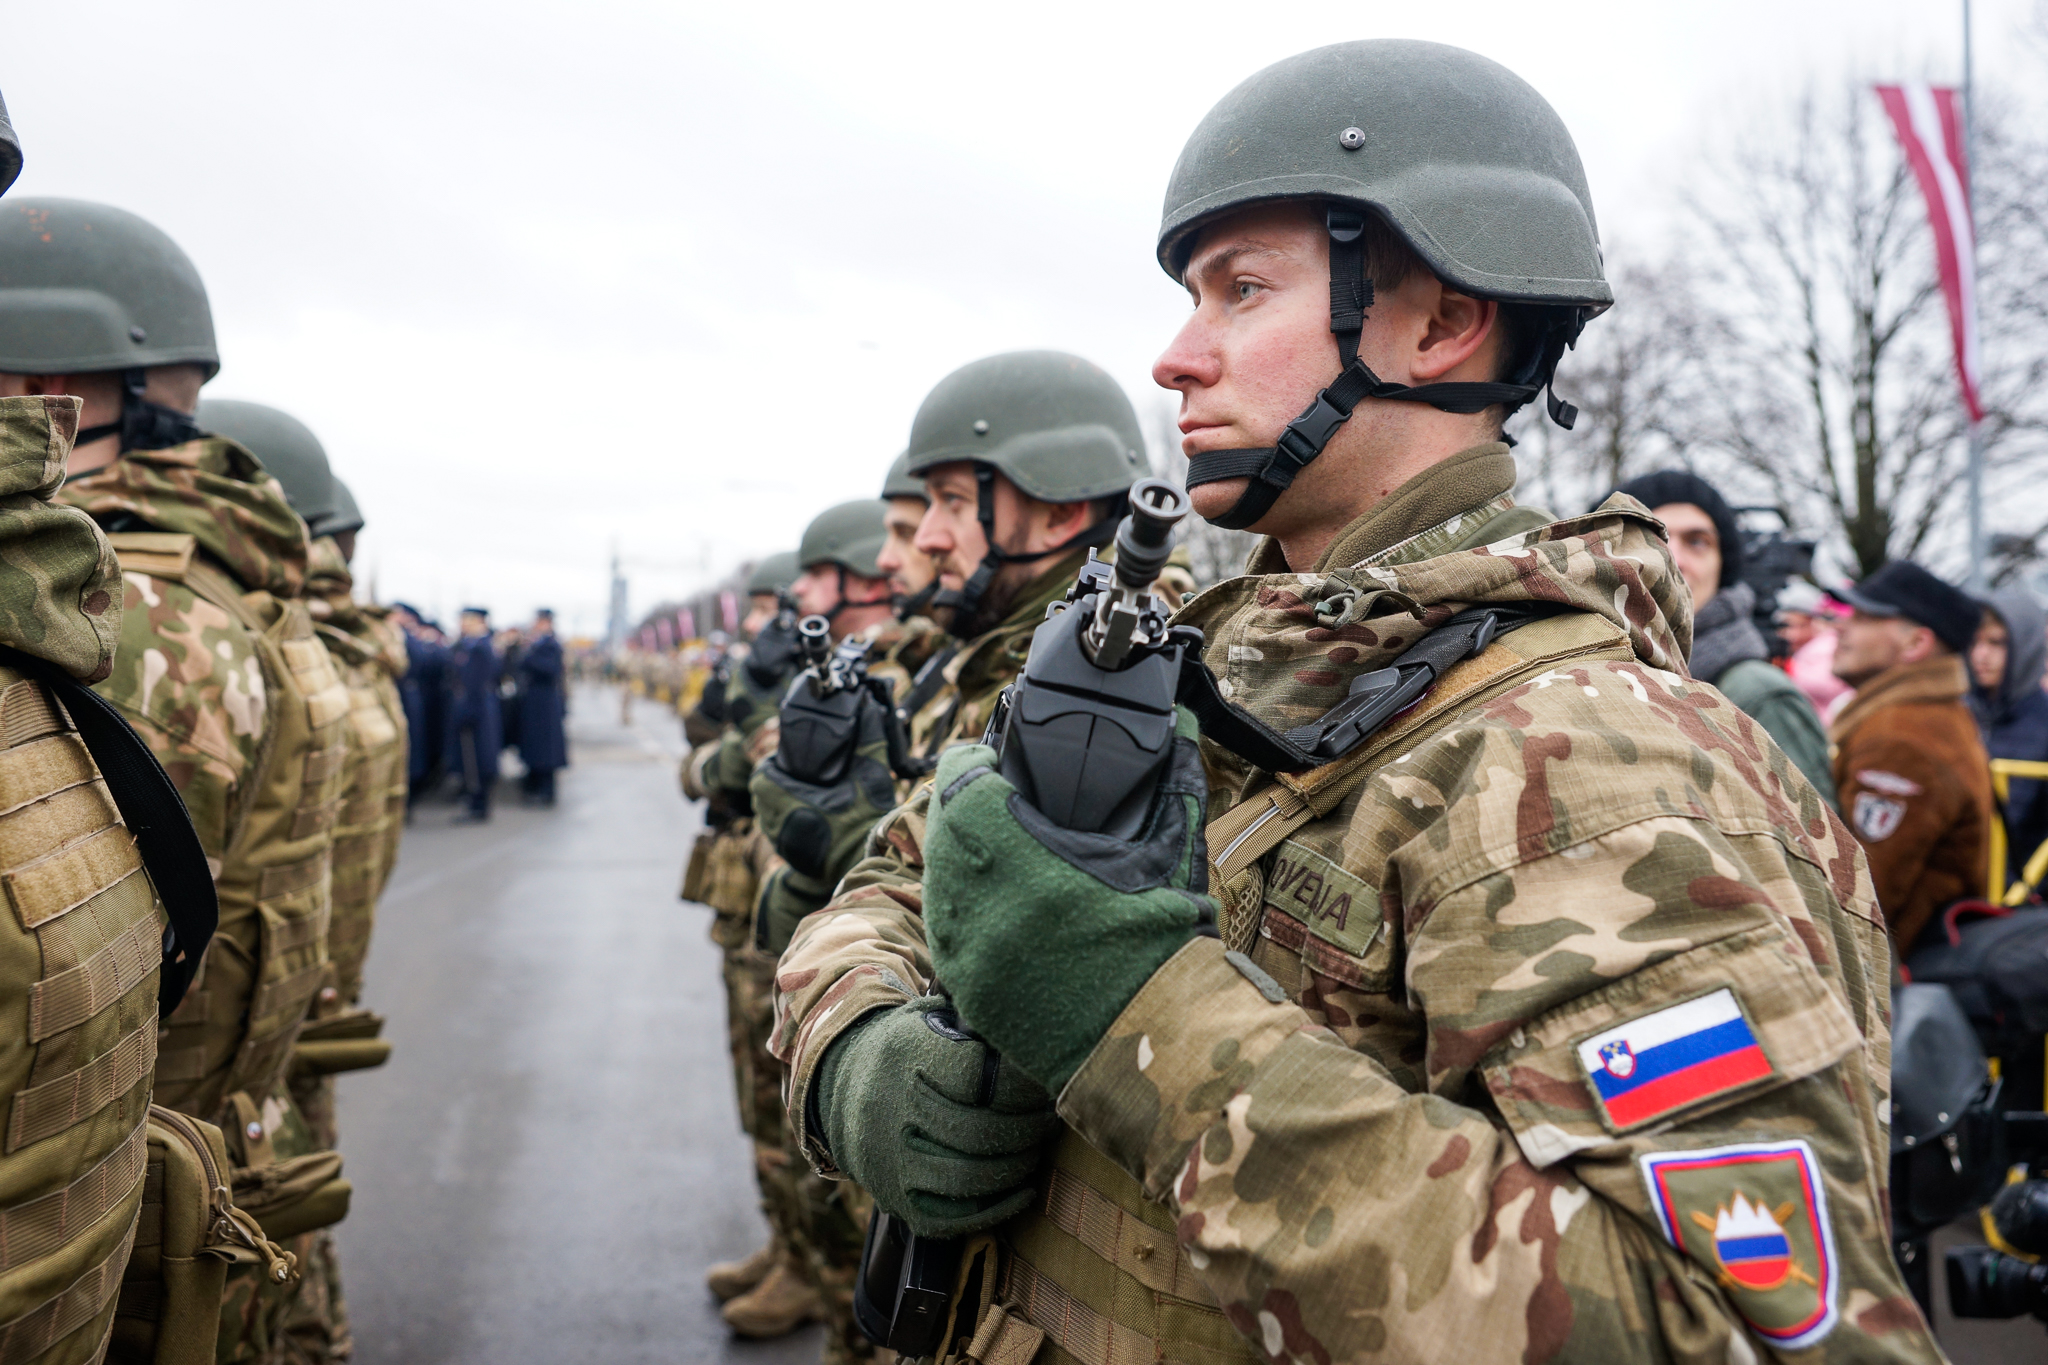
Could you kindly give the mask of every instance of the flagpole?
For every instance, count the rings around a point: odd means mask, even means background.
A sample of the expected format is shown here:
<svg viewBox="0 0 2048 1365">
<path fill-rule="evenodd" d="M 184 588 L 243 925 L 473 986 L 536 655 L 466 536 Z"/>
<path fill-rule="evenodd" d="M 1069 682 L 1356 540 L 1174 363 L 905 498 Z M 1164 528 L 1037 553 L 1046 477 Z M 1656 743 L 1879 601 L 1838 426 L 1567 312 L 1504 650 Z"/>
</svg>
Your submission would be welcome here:
<svg viewBox="0 0 2048 1365">
<path fill-rule="evenodd" d="M 1983 445 L 1980 421 L 1970 420 L 1968 438 L 1968 472 L 1969 564 L 1967 586 L 1980 596 L 1987 588 L 1986 562 L 1987 558 L 1983 502 Z M 1962 0 L 1963 34 L 1963 105 L 1964 143 L 1968 169 L 1968 189 L 1971 229 L 1974 238 L 1977 215 L 1976 188 L 1980 172 L 1976 152 L 1973 83 L 1972 0 Z M 1975 269 L 1970 277 L 1972 312 L 1975 316 Z"/>
</svg>

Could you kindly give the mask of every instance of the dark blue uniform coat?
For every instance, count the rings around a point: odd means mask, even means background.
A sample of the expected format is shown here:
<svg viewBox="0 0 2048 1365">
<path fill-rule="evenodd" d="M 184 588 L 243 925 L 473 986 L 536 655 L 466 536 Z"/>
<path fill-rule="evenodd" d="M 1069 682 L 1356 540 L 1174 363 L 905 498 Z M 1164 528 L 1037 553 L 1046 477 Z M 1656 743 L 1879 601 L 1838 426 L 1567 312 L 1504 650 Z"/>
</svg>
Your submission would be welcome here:
<svg viewBox="0 0 2048 1365">
<path fill-rule="evenodd" d="M 550 634 L 528 641 L 517 662 L 519 722 L 517 736 L 521 758 L 528 770 L 551 771 L 568 765 L 565 729 L 564 659 L 560 642 Z"/>
<path fill-rule="evenodd" d="M 496 780 L 502 739 L 497 656 L 489 636 L 462 637 L 452 648 L 449 736 L 450 744 L 449 767 L 464 777 L 466 788 L 473 777 L 487 787 Z"/>
</svg>

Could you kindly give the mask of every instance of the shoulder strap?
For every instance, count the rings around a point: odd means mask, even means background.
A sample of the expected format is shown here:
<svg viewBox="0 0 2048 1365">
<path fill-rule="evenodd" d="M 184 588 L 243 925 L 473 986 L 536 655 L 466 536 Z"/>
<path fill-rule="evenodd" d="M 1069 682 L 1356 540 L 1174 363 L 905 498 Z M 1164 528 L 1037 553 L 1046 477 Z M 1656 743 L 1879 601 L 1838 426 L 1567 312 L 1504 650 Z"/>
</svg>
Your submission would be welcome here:
<svg viewBox="0 0 2048 1365">
<path fill-rule="evenodd" d="M 1484 652 L 1497 636 L 1558 613 L 1559 608 L 1546 602 L 1473 608 L 1455 615 L 1416 641 L 1388 666 L 1353 679 L 1346 697 L 1319 719 L 1283 733 L 1223 697 L 1214 676 L 1200 660 L 1199 646 L 1188 649 L 1176 699 L 1195 714 L 1203 735 L 1269 772 L 1305 772 L 1343 758 L 1419 699 L 1456 663 Z"/>
<path fill-rule="evenodd" d="M 218 922 L 218 906 L 213 879 L 203 849 L 180 794 L 148 746 L 110 702 L 54 664 L 0 644 L 0 662 L 38 680 L 60 700 L 94 760 L 134 840 L 170 922 L 163 939 L 158 1018 L 167 1018 L 186 993 Z"/>
<path fill-rule="evenodd" d="M 1506 633 L 1448 668 L 1440 684 L 1397 716 L 1390 716 L 1345 756 L 1303 772 L 1283 771 L 1208 824 L 1204 835 L 1212 863 L 1212 885 L 1222 885 L 1264 856 L 1303 826 L 1325 815 L 1380 768 L 1377 760 L 1396 739 L 1411 739 L 1467 707 L 1510 688 L 1531 671 L 1569 658 L 1632 657 L 1625 633 L 1593 613 L 1570 611 L 1526 619 Z M 1397 668 L 1432 638 L 1427 636 L 1395 663 Z"/>
</svg>

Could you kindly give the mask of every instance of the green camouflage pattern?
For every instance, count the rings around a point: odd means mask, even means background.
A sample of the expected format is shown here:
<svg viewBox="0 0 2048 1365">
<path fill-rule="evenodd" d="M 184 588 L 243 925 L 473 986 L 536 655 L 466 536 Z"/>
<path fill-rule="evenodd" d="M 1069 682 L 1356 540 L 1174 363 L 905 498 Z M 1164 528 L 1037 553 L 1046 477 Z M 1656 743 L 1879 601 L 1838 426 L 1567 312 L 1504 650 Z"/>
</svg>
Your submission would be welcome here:
<svg viewBox="0 0 2048 1365">
<path fill-rule="evenodd" d="M 329 929 L 329 952 L 334 971 L 335 1009 L 358 1001 L 377 903 L 394 867 L 402 821 L 407 755 L 407 728 L 396 680 L 406 670 L 401 644 L 395 657 L 385 618 L 368 613 L 354 600 L 352 575 L 333 537 L 311 540 L 306 601 L 321 640 L 351 697 L 341 801 L 334 825 L 332 916 Z"/>
<path fill-rule="evenodd" d="M 66 477 L 66 464 L 80 418 L 81 401 L 69 396 L 0 397 L 0 642 L 54 663 L 84 682 L 98 682 L 110 673 L 121 626 L 120 573 L 109 544 L 89 518 L 51 501 Z"/>
<path fill-rule="evenodd" d="M 65 484 L 56 500 L 85 511 L 101 524 L 117 530 L 146 528 L 195 535 L 202 547 L 248 591 L 262 590 L 284 600 L 301 596 L 305 583 L 308 553 L 307 530 L 286 502 L 280 485 L 246 449 L 223 437 L 206 437 L 170 449 L 126 452 L 112 464 Z M 121 524 L 130 518 L 140 526 Z"/>
<path fill-rule="evenodd" d="M 1794 1321 L 1786 1293 L 1818 1303 L 1818 1287 L 1756 1293 L 1701 1258 L 1688 1207 L 1668 1235 L 1652 1206 L 1647 1165 L 1663 1154 L 1803 1141 L 1819 1174 L 1835 1254 L 1831 1327 L 1796 1353 L 1800 1361 L 1940 1359 L 1889 1255 L 1886 1211 L 1890 956 L 1861 849 L 1761 727 L 1684 670 L 1690 609 L 1667 549 L 1641 504 L 1617 497 L 1593 514 L 1442 554 L 1429 543 L 1325 576 L 1276 572 L 1272 546 L 1253 557 L 1256 574 L 1213 587 L 1180 614 L 1207 632 L 1207 660 L 1234 700 L 1282 727 L 1314 716 L 1434 623 L 1475 602 L 1550 601 L 1578 613 L 1529 632 L 1579 643 L 1347 759 L 1356 783 L 1327 781 L 1329 769 L 1288 779 L 1316 816 L 1217 894 L 1225 941 L 1195 940 L 1146 983 L 1061 1095 L 1061 1114 L 1090 1149 L 1170 1209 L 1185 1262 L 1246 1341 L 1269 1360 L 1751 1360 L 1791 1356 L 1752 1329 Z M 791 1104 L 808 1154 L 828 1168 L 801 1119 L 818 1058 L 854 1020 L 923 990 L 930 973 L 920 916 L 924 794 L 885 822 L 832 905 L 803 924 L 778 970 L 776 1051 L 791 1068 Z M 1636 1123 L 1617 1121 L 1599 1098 L 1576 1045 L 1607 1030 L 1724 990 L 1734 996 L 1768 1063 L 1768 1074 Z M 1061 1289 L 1109 1319 L 1132 1313 L 1102 1287 L 1133 1267 L 1074 1268 Z M 1212 819 L 1263 779 L 1210 745 Z M 1783 1192 L 1730 1171 L 1688 1186 L 1693 1200 L 1774 1202 Z M 1059 1322 L 1042 1322 L 1063 1350 L 1092 1358 Z M 1141 1206 L 1097 1172 L 1090 1181 L 1116 1204 Z M 1029 1214 L 1011 1241 L 1029 1244 L 1049 1221 Z"/>
</svg>

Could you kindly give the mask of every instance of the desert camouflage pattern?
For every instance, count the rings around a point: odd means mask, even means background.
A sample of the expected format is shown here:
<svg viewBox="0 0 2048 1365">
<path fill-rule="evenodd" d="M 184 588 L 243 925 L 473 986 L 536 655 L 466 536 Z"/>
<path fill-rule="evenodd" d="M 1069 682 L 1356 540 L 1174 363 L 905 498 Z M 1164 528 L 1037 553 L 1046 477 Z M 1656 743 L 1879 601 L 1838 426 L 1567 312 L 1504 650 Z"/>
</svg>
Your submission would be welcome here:
<svg viewBox="0 0 2048 1365">
<path fill-rule="evenodd" d="M 146 871 L 87 750 L 41 683 L 0 665 L 0 874 L 9 889 L 0 929 L 0 1124 L 0 1359 L 73 1365 L 101 1359 L 142 1207 L 163 918 Z M 0 644 L 48 658 L 85 682 L 104 677 L 120 627 L 119 583 L 111 549 L 91 519 L 48 502 L 62 479 L 79 415 L 78 399 L 31 397 L 0 400 Z"/>
<path fill-rule="evenodd" d="M 1005 1228 L 1007 1309 L 1081 1362 L 1132 1358 L 1214 1359 L 1206 1307 L 1266 1360 L 1939 1360 L 1888 1253 L 1886 1206 L 1890 959 L 1864 858 L 1847 830 L 1758 726 L 1684 668 L 1690 604 L 1654 523 L 1638 503 L 1617 497 L 1593 514 L 1484 542 L 1485 507 L 1358 566 L 1316 576 L 1287 573 L 1268 544 L 1247 576 L 1211 588 L 1180 615 L 1207 632 L 1207 661 L 1236 701 L 1283 727 L 1321 714 L 1359 673 L 1381 667 L 1426 628 L 1471 603 L 1549 601 L 1574 611 L 1506 638 L 1438 684 L 1454 700 L 1413 714 L 1343 761 L 1284 781 L 1287 805 L 1311 815 L 1257 863 L 1216 886 L 1222 940 L 1195 939 L 1142 988 L 1059 1099 L 1073 1136 L 1059 1149 L 1041 1206 Z M 923 989 L 930 971 L 919 918 L 923 808 L 916 802 L 886 820 L 832 907 L 806 921 L 779 967 L 776 1049 L 792 1070 L 792 1115 L 800 1116 L 819 1057 L 859 1017 Z M 1734 1000 L 1762 1073 L 1631 1115 L 1601 1097 L 1584 1049 L 1697 1002 Z M 1768 1216 L 1789 1248 L 1770 1284 L 1708 1231 Z M 1212 820 L 1268 780 L 1211 746 Z M 1163 1201 L 1178 1257 L 1150 1241 L 1102 1236 Z"/>
</svg>

